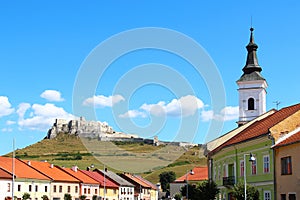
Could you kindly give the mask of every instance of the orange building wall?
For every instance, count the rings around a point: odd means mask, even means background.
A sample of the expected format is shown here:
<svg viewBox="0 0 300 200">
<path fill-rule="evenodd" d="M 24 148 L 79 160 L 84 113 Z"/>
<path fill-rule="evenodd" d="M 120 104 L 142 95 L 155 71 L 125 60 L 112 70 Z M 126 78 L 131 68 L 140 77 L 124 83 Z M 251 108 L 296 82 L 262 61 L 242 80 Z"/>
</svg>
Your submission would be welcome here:
<svg viewBox="0 0 300 200">
<path fill-rule="evenodd" d="M 275 149 L 276 171 L 276 181 L 277 199 L 280 200 L 281 198 L 281 194 L 286 194 L 286 199 L 288 199 L 288 194 L 291 193 L 296 193 L 296 198 L 300 200 L 300 155 L 299 157 L 300 149 L 300 143 L 297 143 L 286 146 L 280 147 L 277 149 Z M 290 175 L 281 175 L 281 158 L 284 157 L 288 157 L 286 156 L 291 156 L 292 162 L 292 174 Z"/>
</svg>

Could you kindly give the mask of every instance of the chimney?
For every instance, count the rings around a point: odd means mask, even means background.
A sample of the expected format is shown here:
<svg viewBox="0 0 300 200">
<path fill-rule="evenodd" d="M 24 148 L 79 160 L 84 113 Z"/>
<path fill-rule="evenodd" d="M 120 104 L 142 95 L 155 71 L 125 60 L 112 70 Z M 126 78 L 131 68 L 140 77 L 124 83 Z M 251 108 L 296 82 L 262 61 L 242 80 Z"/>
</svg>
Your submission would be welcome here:
<svg viewBox="0 0 300 200">
<path fill-rule="evenodd" d="M 106 173 L 108 171 L 106 167 L 105 170 Z"/>
<path fill-rule="evenodd" d="M 50 164 L 50 168 L 54 168 L 54 165 L 52 164 Z"/>
<path fill-rule="evenodd" d="M 72 169 L 74 172 L 77 172 L 78 168 L 77 166 L 73 166 Z"/>
<path fill-rule="evenodd" d="M 27 163 L 30 167 L 31 165 L 31 161 L 29 161 L 31 160 L 27 161 Z"/>
<path fill-rule="evenodd" d="M 86 171 L 90 171 L 90 167 L 88 167 L 87 166 Z"/>
</svg>

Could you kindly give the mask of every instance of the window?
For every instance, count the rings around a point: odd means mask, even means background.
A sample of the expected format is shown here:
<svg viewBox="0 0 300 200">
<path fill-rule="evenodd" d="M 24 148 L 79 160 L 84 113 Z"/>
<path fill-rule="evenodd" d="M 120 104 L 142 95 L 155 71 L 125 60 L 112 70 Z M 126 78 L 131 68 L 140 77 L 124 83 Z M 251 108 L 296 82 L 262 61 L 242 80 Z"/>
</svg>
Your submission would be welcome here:
<svg viewBox="0 0 300 200">
<path fill-rule="evenodd" d="M 225 163 L 223 166 L 223 177 L 227 177 L 227 169 Z"/>
<path fill-rule="evenodd" d="M 216 169 L 217 171 L 216 166 L 213 171 L 213 179 L 215 182 L 216 178 L 216 173 L 217 175 L 216 171 Z"/>
<path fill-rule="evenodd" d="M 32 190 L 32 185 L 29 185 L 29 192 L 33 191 Z"/>
<path fill-rule="evenodd" d="M 78 193 L 78 186 L 75 186 L 75 193 Z"/>
<path fill-rule="evenodd" d="M 55 184 L 53 187 L 53 192 L 56 192 L 56 188 L 57 189 Z"/>
<path fill-rule="evenodd" d="M 96 188 L 94 194 L 97 194 L 98 192 L 98 190 Z"/>
<path fill-rule="evenodd" d="M 10 192 L 11 189 L 10 188 L 11 184 L 9 182 L 7 185 L 8 187 L 7 192 Z"/>
<path fill-rule="evenodd" d="M 68 186 L 67 188 L 67 192 L 70 193 L 71 191 L 71 186 Z"/>
<path fill-rule="evenodd" d="M 270 164 L 269 155 L 263 157 L 264 169 L 264 173 L 269 173 L 270 171 Z"/>
<path fill-rule="evenodd" d="M 21 185 L 18 185 L 17 190 L 19 193 L 21 190 Z"/>
<path fill-rule="evenodd" d="M 46 185 L 45 187 L 45 192 L 49 191 L 48 190 L 48 187 Z"/>
<path fill-rule="evenodd" d="M 253 162 L 252 160 L 251 169 L 251 174 L 254 175 L 257 173 L 256 166 L 256 160 L 254 160 Z"/>
<path fill-rule="evenodd" d="M 38 185 L 36 185 L 35 188 L 35 192 L 38 192 Z"/>
<path fill-rule="evenodd" d="M 281 200 L 286 200 L 286 194 L 281 194 L 280 197 L 281 195 Z"/>
<path fill-rule="evenodd" d="M 218 180 L 222 179 L 221 178 L 221 166 L 219 166 L 218 169 Z"/>
<path fill-rule="evenodd" d="M 59 189 L 59 193 L 62 193 L 62 186 L 60 184 Z"/>
<path fill-rule="evenodd" d="M 87 192 L 87 189 L 85 187 L 84 189 L 84 194 L 88 193 Z"/>
<path fill-rule="evenodd" d="M 289 194 L 289 200 L 296 200 L 296 194 L 292 193 L 294 194 Z"/>
<path fill-rule="evenodd" d="M 114 188 L 113 193 L 116 194 L 116 189 L 115 190 Z"/>
<path fill-rule="evenodd" d="M 288 175 L 292 174 L 292 161 L 290 156 L 288 157 L 281 158 L 281 174 L 284 175 Z"/>
<path fill-rule="evenodd" d="M 244 160 L 240 160 L 240 176 L 244 177 L 242 176 L 244 176 L 244 169 L 245 171 L 244 166 Z"/>
<path fill-rule="evenodd" d="M 269 191 L 264 191 L 264 200 L 271 200 L 271 192 Z"/>
<path fill-rule="evenodd" d="M 88 188 L 88 194 L 90 194 L 90 188 Z"/>
<path fill-rule="evenodd" d="M 254 98 L 249 98 L 248 101 L 248 110 L 254 110 Z"/>
</svg>

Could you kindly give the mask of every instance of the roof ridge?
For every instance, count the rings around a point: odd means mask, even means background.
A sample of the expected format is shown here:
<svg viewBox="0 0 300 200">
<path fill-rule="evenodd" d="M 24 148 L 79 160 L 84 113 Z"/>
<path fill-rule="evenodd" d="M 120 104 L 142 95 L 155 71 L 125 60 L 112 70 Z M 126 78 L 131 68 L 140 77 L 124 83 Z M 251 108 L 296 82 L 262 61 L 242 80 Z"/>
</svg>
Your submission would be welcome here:
<svg viewBox="0 0 300 200">
<path fill-rule="evenodd" d="M 272 146 L 272 148 L 278 145 L 291 137 L 296 134 L 300 132 L 300 127 L 295 128 L 293 131 L 291 131 L 283 136 L 277 140 L 275 144 Z"/>
</svg>

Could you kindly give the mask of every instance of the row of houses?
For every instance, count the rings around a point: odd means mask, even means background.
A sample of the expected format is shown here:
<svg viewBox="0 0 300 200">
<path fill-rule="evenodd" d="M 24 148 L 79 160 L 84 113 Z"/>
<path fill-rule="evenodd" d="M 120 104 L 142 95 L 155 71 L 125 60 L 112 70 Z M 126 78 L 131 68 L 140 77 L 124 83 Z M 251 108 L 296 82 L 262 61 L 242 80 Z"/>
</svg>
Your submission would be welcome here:
<svg viewBox="0 0 300 200">
<path fill-rule="evenodd" d="M 259 66 L 256 51 L 258 47 L 254 42 L 253 31 L 251 27 L 250 41 L 246 47 L 248 52 L 247 57 L 246 64 L 243 69 L 244 72 L 237 82 L 239 97 L 239 116 L 238 127 L 231 131 L 207 143 L 205 153 L 208 160 L 208 179 L 216 182 L 220 190 L 217 200 L 229 200 L 233 199 L 233 187 L 238 184 L 255 186 L 259 192 L 259 199 L 264 200 L 272 200 L 276 199 L 281 200 L 295 200 L 300 198 L 300 158 L 299 154 L 300 146 L 300 103 L 279 109 L 272 109 L 266 112 L 266 93 L 267 83 L 265 79 L 261 74 L 262 68 Z M 247 188 L 244 195 L 245 200 L 247 199 Z"/>
<path fill-rule="evenodd" d="M 39 161 L 21 160 L 16 158 L 0 157 L 0 199 L 12 199 L 12 196 L 20 200 L 26 192 L 30 195 L 30 199 L 37 200 L 46 197 L 51 200 L 59 200 L 64 199 L 65 194 L 69 194 L 73 200 L 85 199 L 86 200 L 157 200 L 158 196 L 158 192 L 157 187 L 148 181 L 137 175 L 127 173 L 119 174 L 119 175 L 106 169 L 96 169 L 92 171 L 88 167 L 87 170 L 82 170 L 75 166 L 71 168 L 66 168 L 57 166 L 45 161 Z"/>
</svg>

